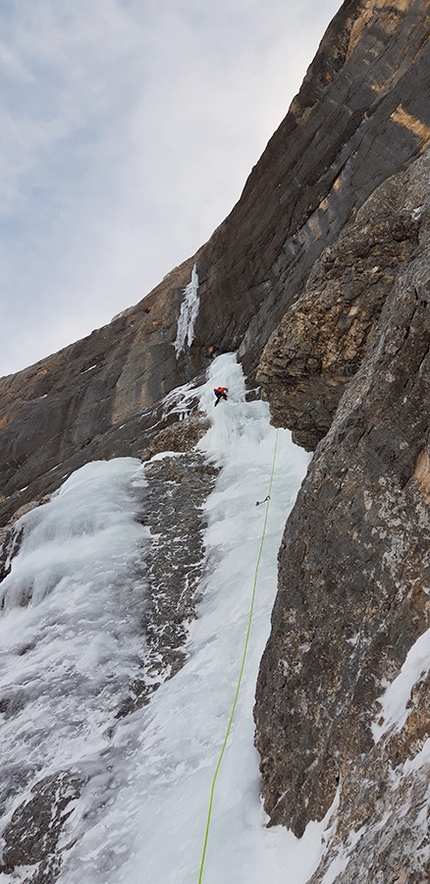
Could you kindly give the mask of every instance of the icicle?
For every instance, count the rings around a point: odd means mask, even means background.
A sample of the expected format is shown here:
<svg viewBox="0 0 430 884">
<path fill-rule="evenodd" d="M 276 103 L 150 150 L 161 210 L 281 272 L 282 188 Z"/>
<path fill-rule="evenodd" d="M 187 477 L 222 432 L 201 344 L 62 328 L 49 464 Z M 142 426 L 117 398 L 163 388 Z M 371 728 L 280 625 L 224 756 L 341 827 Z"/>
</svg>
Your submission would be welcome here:
<svg viewBox="0 0 430 884">
<path fill-rule="evenodd" d="M 177 359 L 184 349 L 186 342 L 189 348 L 194 338 L 194 327 L 199 308 L 198 285 L 198 276 L 195 263 L 192 271 L 191 280 L 184 290 L 184 299 L 181 305 L 180 315 L 178 320 L 177 335 L 174 345 Z"/>
</svg>

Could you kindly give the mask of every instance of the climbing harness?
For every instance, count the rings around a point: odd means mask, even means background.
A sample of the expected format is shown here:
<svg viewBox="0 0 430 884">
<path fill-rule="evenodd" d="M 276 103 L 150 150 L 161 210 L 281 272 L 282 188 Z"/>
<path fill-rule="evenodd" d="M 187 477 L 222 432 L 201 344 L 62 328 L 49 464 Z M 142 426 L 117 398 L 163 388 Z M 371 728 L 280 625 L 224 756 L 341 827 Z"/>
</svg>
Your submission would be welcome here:
<svg viewBox="0 0 430 884">
<path fill-rule="evenodd" d="M 220 752 L 211 784 L 210 795 L 204 839 L 198 880 L 198 884 L 202 884 L 212 813 L 216 782 L 226 748 L 232 725 L 238 701 L 241 685 L 243 678 L 249 642 L 254 609 L 257 581 L 262 552 L 265 538 L 271 492 L 273 483 L 278 442 L 278 429 L 276 429 L 275 443 L 269 487 L 269 492 L 264 501 L 259 502 L 255 505 L 266 502 L 265 516 L 255 570 L 245 638 L 237 685 L 229 718 L 223 743 Z"/>
</svg>

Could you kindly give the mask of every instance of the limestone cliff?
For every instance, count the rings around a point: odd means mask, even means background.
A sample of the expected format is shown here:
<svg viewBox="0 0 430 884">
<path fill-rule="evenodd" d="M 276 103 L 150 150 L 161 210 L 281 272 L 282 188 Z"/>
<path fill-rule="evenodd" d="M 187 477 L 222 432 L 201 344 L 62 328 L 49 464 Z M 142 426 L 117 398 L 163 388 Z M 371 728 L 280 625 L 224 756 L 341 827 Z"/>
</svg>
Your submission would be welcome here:
<svg viewBox="0 0 430 884">
<path fill-rule="evenodd" d="M 315 884 L 337 868 L 336 882 L 368 880 L 421 882 L 429 878 L 427 818 L 430 730 L 426 659 L 415 687 L 411 682 L 404 722 L 383 729 L 383 737 L 374 743 L 384 688 L 397 677 L 412 647 L 429 627 L 430 451 L 428 403 L 430 392 L 430 156 L 430 151 L 377 189 L 336 243 L 316 264 L 304 294 L 287 313 L 265 349 L 259 372 L 277 423 L 292 427 L 298 439 L 316 449 L 307 477 L 285 531 L 279 555 L 279 590 L 272 617 L 272 631 L 260 668 L 255 711 L 265 805 L 273 822 L 288 825 L 300 836 L 310 819 L 322 819 L 338 795 L 339 806 L 333 817 L 334 829 L 323 864 L 311 880 Z M 359 833 L 353 845 L 350 832 Z"/>
<path fill-rule="evenodd" d="M 145 459 L 158 450 L 182 450 L 181 460 L 168 462 L 171 508 L 160 508 L 158 461 L 149 468 L 151 517 L 160 537 L 169 535 L 177 506 L 186 522 L 183 545 L 192 537 L 188 558 L 181 559 L 179 594 L 174 600 L 164 588 L 169 559 L 161 538 L 159 553 L 149 564 L 155 594 L 148 615 L 149 657 L 157 661 L 160 682 L 181 665 L 183 623 L 194 615 L 194 583 L 187 580 L 190 562 L 198 578 L 201 538 L 188 496 L 198 509 L 214 474 L 191 450 L 201 430 L 198 416 L 177 424 L 179 411 L 165 406 L 169 392 L 201 374 L 216 353 L 237 350 L 252 385 L 257 379 L 270 403 L 273 423 L 291 428 L 297 442 L 315 453 L 285 533 L 279 555 L 279 589 L 272 620 L 272 631 L 261 665 L 256 698 L 256 743 L 261 755 L 262 793 L 272 822 L 288 825 L 300 837 L 308 821 L 334 812 L 325 855 L 312 881 L 423 882 L 429 873 L 425 807 L 428 800 L 428 679 L 426 667 L 412 689 L 401 725 L 389 727 L 384 717 L 382 692 L 398 675 L 409 652 L 429 626 L 430 448 L 428 434 L 430 311 L 430 3 L 426 0 L 345 0 L 325 35 L 298 96 L 249 177 L 237 206 L 198 253 L 173 270 L 143 301 L 79 342 L 0 382 L 0 527 L 56 489 L 69 473 L 89 460 L 134 454 Z M 189 346 L 175 347 L 181 308 L 194 265 L 198 276 L 199 309 Z M 149 699 L 145 685 L 135 685 L 130 709 Z M 6 569 L 17 538 L 9 534 L 0 568 Z M 19 839 L 19 819 L 10 837 L 13 852 Z M 26 862 L 23 853 L 9 856 L 8 864 Z M 68 794 L 80 785 L 67 781 L 61 785 Z M 49 781 L 42 786 L 49 795 L 59 784 Z"/>
<path fill-rule="evenodd" d="M 215 352 L 237 350 L 252 380 L 263 346 L 291 303 L 300 295 L 315 260 L 332 243 L 378 185 L 420 155 L 430 139 L 430 116 L 426 87 L 430 56 L 428 37 L 430 15 L 427 2 L 416 0 L 374 3 L 369 0 L 346 0 L 330 25 L 298 95 L 250 176 L 237 206 L 198 253 L 172 272 L 144 301 L 87 338 L 21 372 L 0 381 L 0 518 L 6 522 L 18 507 L 57 487 L 63 476 L 93 457 L 138 453 L 145 448 L 154 421 L 152 415 L 164 395 L 205 368 Z M 181 300 L 195 262 L 198 271 L 200 306 L 193 343 L 177 360 L 174 347 Z"/>
</svg>

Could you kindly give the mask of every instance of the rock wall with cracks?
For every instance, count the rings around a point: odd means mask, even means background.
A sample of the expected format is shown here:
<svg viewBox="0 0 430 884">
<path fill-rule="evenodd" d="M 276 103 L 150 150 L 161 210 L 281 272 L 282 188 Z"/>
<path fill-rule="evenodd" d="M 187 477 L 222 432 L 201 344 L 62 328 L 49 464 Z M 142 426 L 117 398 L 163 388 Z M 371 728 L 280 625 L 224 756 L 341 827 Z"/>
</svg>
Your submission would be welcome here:
<svg viewBox="0 0 430 884">
<path fill-rule="evenodd" d="M 306 425 L 307 439 L 320 439 L 279 550 L 279 587 L 272 617 L 272 630 L 260 667 L 256 696 L 256 744 L 261 756 L 262 792 L 272 823 L 288 825 L 300 837 L 311 819 L 322 819 L 338 796 L 328 851 L 312 882 L 321 882 L 337 868 L 336 882 L 346 884 L 364 876 L 364 880 L 423 882 L 429 878 L 429 848 L 426 823 L 429 795 L 430 732 L 427 663 L 410 693 L 404 724 L 391 727 L 375 746 L 372 724 L 378 721 L 384 688 L 398 676 L 410 650 L 430 626 L 430 450 L 428 405 L 430 392 L 430 152 L 380 187 L 329 256 L 323 256 L 302 299 L 287 314 L 265 351 L 259 376 L 267 378 L 267 396 L 273 403 L 276 422 L 296 428 L 299 411 L 314 402 L 314 424 Z M 381 277 L 375 298 L 370 266 L 377 259 Z M 321 400 L 326 403 L 327 433 L 319 418 Z M 391 260 L 387 260 L 386 223 L 391 227 Z M 351 303 L 360 303 L 364 291 L 364 306 L 351 316 Z M 350 331 L 357 315 L 361 319 L 357 336 Z M 319 367 L 318 373 L 307 370 L 313 355 Z M 375 257 L 375 231 L 379 229 L 379 255 Z M 368 240 L 366 255 L 356 246 Z"/>
</svg>

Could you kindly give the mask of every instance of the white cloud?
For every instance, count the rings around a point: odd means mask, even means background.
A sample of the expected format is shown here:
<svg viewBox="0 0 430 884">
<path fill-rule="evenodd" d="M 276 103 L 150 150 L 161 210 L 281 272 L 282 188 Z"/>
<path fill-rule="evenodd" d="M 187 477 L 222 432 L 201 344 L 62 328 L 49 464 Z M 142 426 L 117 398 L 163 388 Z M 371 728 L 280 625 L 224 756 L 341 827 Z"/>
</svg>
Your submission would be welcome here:
<svg viewBox="0 0 430 884">
<path fill-rule="evenodd" d="M 228 213 L 239 196 L 249 172 L 287 110 L 328 23 L 339 5 L 335 0 L 305 0 L 292 6 L 281 0 L 220 0 L 216 5 L 194 0 L 79 0 L 21 0 L 0 12 L 3 40 L 0 46 L 0 63 L 6 85 L 0 104 L 0 123 L 2 131 L 0 198 L 0 319 L 3 333 L 0 373 L 14 371 L 105 324 L 112 315 L 144 296 L 173 266 L 193 254 Z"/>
</svg>

